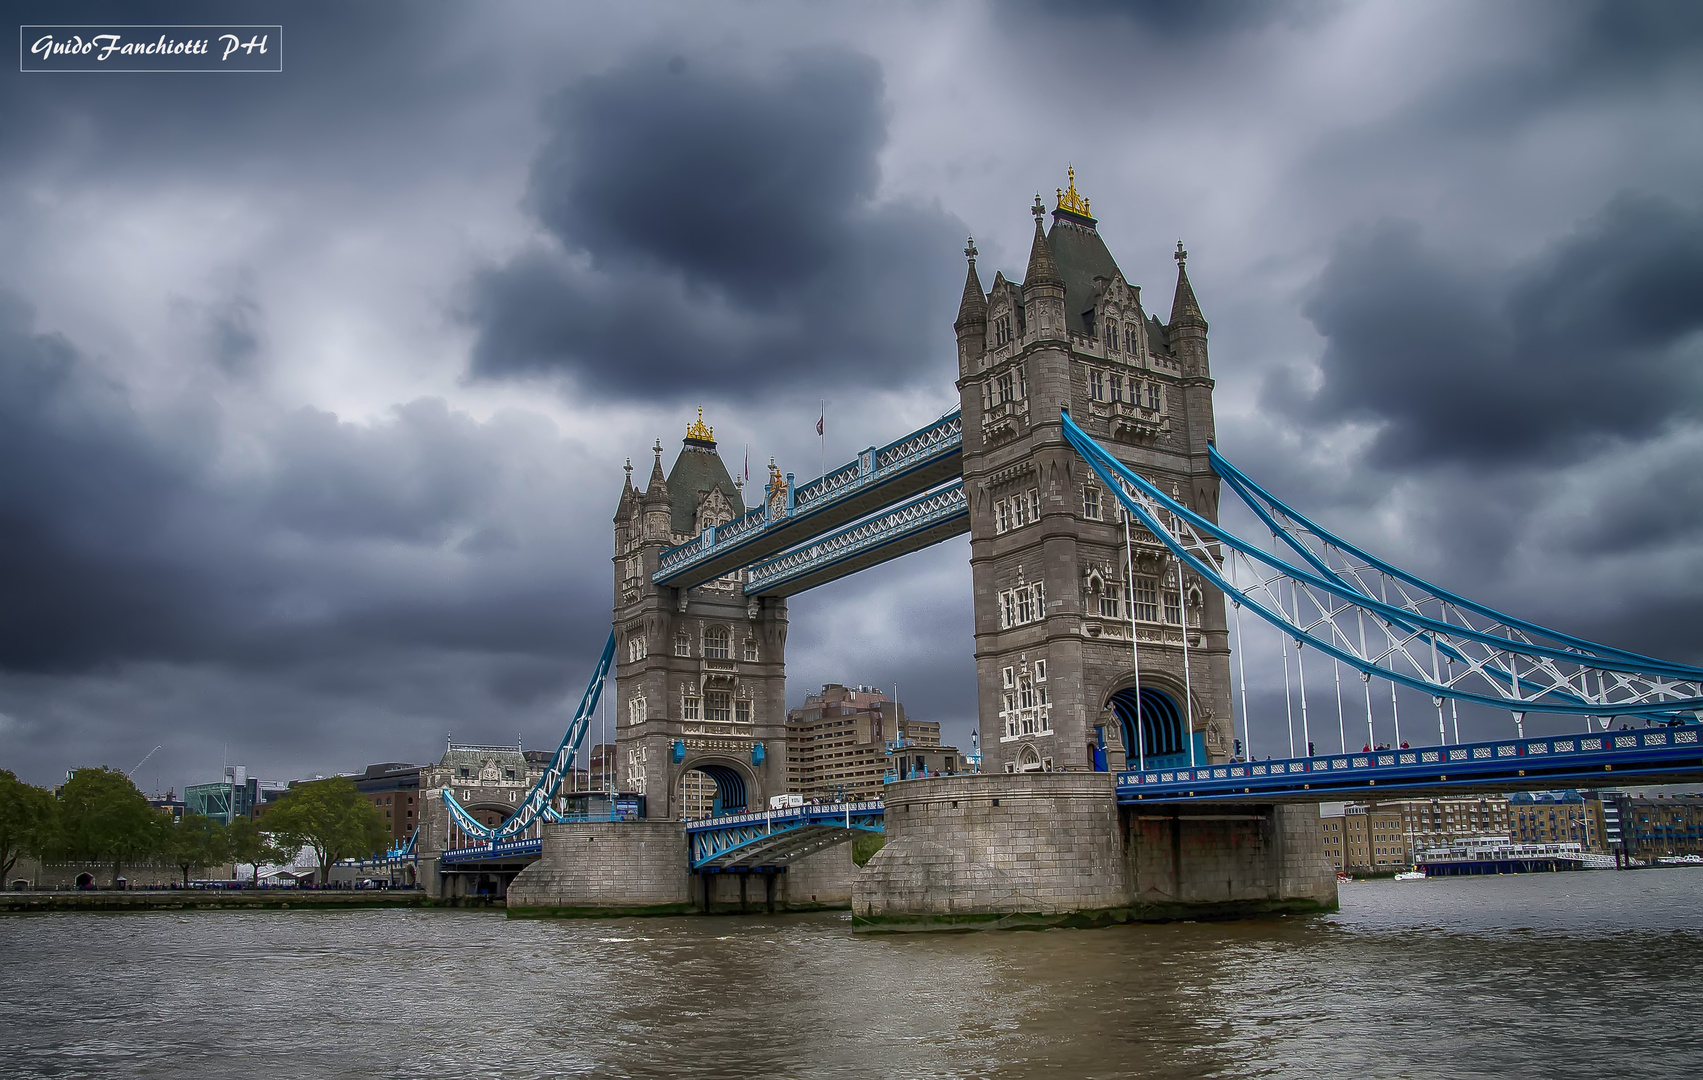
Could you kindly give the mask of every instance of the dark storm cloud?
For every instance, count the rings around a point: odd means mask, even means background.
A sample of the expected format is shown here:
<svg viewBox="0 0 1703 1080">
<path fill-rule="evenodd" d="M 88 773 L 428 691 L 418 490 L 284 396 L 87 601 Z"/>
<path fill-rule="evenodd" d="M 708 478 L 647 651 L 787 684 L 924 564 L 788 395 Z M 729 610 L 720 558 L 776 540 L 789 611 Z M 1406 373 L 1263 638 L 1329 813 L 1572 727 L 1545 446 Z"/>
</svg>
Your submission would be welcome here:
<svg viewBox="0 0 1703 1080">
<path fill-rule="evenodd" d="M 1308 22 L 1341 6 L 1333 0 L 1156 0 L 1004 0 L 1000 5 L 1030 17 L 1045 19 L 1060 17 L 1128 23 L 1158 37 L 1188 41 L 1203 41 L 1229 34 L 1257 30 L 1276 23 Z"/>
<path fill-rule="evenodd" d="M 64 336 L 34 332 L 25 305 L 0 294 L 0 595 L 0 669 L 41 672 L 89 670 L 136 661 L 214 661 L 242 666 L 277 666 L 334 656 L 358 664 L 361 653 L 401 647 L 523 653 L 543 656 L 595 644 L 570 613 L 597 603 L 600 593 L 560 567 L 554 545 L 578 540 L 578 527 L 526 507 L 566 478 L 545 474 L 539 487 L 523 479 L 533 461 L 558 449 L 549 425 L 501 416 L 483 424 L 430 398 L 398 407 L 383 424 L 351 424 L 314 408 L 262 417 L 251 431 L 240 418 L 191 401 L 155 418 L 136 410 L 125 389 L 105 379 Z M 233 482 L 215 464 L 233 441 L 256 440 L 264 464 Z"/>
<path fill-rule="evenodd" d="M 1471 251 L 1441 251 L 1427 245 L 1418 225 L 1388 222 L 1352 234 L 1338 246 L 1304 310 L 1326 342 L 1320 365 L 1322 384 L 1307 403 L 1314 419 L 1369 421 L 1379 426 L 1373 457 L 1382 467 L 1470 462 L 1499 465 L 1540 460 L 1557 466 L 1616 442 L 1649 440 L 1703 407 L 1703 219 L 1698 211 L 1655 199 L 1622 196 L 1530 263 L 1504 270 L 1480 265 Z M 1278 378 L 1267 389 L 1272 406 L 1284 408 L 1300 395 Z"/>
<path fill-rule="evenodd" d="M 0 80 L 0 181 L 27 176 L 83 183 L 102 177 L 133 184 L 167 175 L 239 175 L 259 181 L 331 168 L 348 179 L 427 154 L 464 105 L 497 79 L 502 67 L 490 56 L 476 62 L 453 55 L 449 39 L 455 8 L 421 3 L 401 14 L 381 4 L 247 3 L 186 2 L 82 4 L 48 3 L 10 5 L 13 24 L 152 25 L 278 24 L 284 26 L 286 62 L 282 73 L 265 75 L 105 73 L 96 76 L 16 75 Z"/>
<path fill-rule="evenodd" d="M 681 399 L 840 385 L 876 388 L 950 379 L 952 368 L 951 320 L 961 279 L 962 223 L 934 208 L 878 200 L 878 155 L 886 140 L 880 69 L 869 58 L 835 48 L 789 54 L 765 72 L 732 67 L 719 58 L 646 53 L 568 87 L 545 110 L 551 136 L 533 166 L 529 204 L 552 240 L 476 277 L 468 315 L 478 332 L 473 371 L 483 377 L 560 373 L 593 393 Z"/>
</svg>

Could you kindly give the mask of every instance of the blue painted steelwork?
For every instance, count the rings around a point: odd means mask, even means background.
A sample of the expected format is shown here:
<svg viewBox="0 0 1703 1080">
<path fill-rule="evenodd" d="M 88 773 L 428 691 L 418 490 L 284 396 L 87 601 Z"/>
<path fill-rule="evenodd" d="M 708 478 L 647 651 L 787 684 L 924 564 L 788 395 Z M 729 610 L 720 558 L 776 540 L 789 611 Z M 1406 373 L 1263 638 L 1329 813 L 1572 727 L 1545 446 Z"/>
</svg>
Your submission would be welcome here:
<svg viewBox="0 0 1703 1080">
<path fill-rule="evenodd" d="M 441 856 L 441 862 L 446 865 L 471 862 L 502 861 L 538 857 L 542 850 L 542 839 L 534 837 L 515 840 L 491 841 L 444 851 Z"/>
<path fill-rule="evenodd" d="M 686 823 L 690 867 L 695 870 L 708 867 L 783 863 L 851 838 L 856 832 L 884 832 L 884 804 L 878 800 L 835 804 L 815 805 L 700 819 Z"/>
<path fill-rule="evenodd" d="M 959 474 L 962 446 L 962 417 L 956 410 L 936 421 L 883 447 L 867 449 L 853 462 L 789 490 L 786 507 L 774 513 L 767 504 L 726 525 L 706 528 L 700 535 L 663 553 L 651 581 L 684 589 L 776 555 L 816 534 L 925 490 Z"/>
<path fill-rule="evenodd" d="M 358 869 L 378 869 L 391 870 L 398 869 L 405 865 L 417 865 L 416 846 L 419 829 L 417 825 L 405 841 L 398 842 L 381 854 L 376 856 L 340 860 L 336 865 Z"/>
<path fill-rule="evenodd" d="M 1565 786 L 1577 782 L 1618 783 L 1630 778 L 1703 778 L 1703 725 L 1689 724 L 1683 726 L 1356 753 L 1173 769 L 1120 772 L 1116 783 L 1121 803 L 1276 800 L 1317 802 L 1335 797 L 1395 794 L 1407 790 L 1508 790 Z"/>
<path fill-rule="evenodd" d="M 936 543 L 969 530 L 969 514 L 967 500 L 961 480 L 833 534 L 817 538 L 804 546 L 750 567 L 744 591 L 747 595 L 786 594 L 789 586 L 821 574 L 856 558 L 859 570 L 886 559 L 871 559 L 872 554 L 903 544 L 922 533 L 931 533 L 928 543 Z M 894 557 L 919 548 L 907 545 L 894 552 Z"/>
<path fill-rule="evenodd" d="M 495 826 L 485 826 L 461 806 L 448 786 L 442 790 L 443 800 L 455 824 L 470 836 L 484 841 L 504 841 L 519 836 L 541 820 L 561 820 L 551 807 L 563 780 L 571 771 L 573 762 L 596 708 L 614 657 L 615 634 L 611 632 L 578 709 L 570 722 L 559 747 L 550 764 L 511 816 Z"/>
<path fill-rule="evenodd" d="M 1239 607 L 1244 605 L 1292 639 L 1353 667 L 1365 678 L 1376 677 L 1428 693 L 1438 703 L 1447 698 L 1509 710 L 1521 721 L 1528 711 L 1600 717 L 1635 714 L 1679 723 L 1703 717 L 1703 669 L 1598 645 L 1523 622 L 1441 592 L 1410 575 L 1400 573 L 1395 603 L 1384 598 L 1394 567 L 1367 563 L 1333 569 L 1317 554 L 1308 554 L 1304 568 L 1280 559 L 1188 509 L 1109 454 L 1064 413 L 1065 436 L 1136 519 L 1192 571 Z M 1383 575 L 1377 595 L 1365 575 L 1369 566 Z M 1241 492 L 1249 482 L 1238 474 L 1231 489 Z M 1336 550 L 1364 555 L 1337 542 Z"/>
</svg>

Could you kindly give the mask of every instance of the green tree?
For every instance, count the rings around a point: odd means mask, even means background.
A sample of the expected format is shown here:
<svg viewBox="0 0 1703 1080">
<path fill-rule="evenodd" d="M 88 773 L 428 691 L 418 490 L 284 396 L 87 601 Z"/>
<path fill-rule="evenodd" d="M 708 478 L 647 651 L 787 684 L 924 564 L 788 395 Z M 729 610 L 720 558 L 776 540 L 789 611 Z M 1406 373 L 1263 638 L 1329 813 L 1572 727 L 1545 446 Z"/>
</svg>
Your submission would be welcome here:
<svg viewBox="0 0 1703 1080">
<path fill-rule="evenodd" d="M 255 821 L 245 817 L 237 817 L 227 829 L 226 836 L 230 858 L 240 865 L 250 865 L 254 872 L 254 880 L 258 885 L 258 866 L 264 863 L 284 864 L 290 861 L 299 849 L 299 845 L 288 847 L 280 844 Z"/>
<path fill-rule="evenodd" d="M 122 771 L 109 767 L 78 769 L 58 791 L 60 826 L 57 845 L 70 858 L 111 863 L 114 888 L 125 864 L 160 854 L 168 837 L 169 815 L 154 809 Z"/>
<path fill-rule="evenodd" d="M 24 855 L 40 856 L 52 843 L 57 825 L 57 805 L 50 792 L 18 780 L 12 772 L 0 769 L 0 886 L 9 877 L 19 858 Z"/>
<path fill-rule="evenodd" d="M 279 841 L 299 847 L 305 845 L 313 849 L 319 864 L 321 885 L 328 883 L 330 867 L 343 858 L 368 856 L 381 852 L 389 841 L 389 831 L 376 807 L 354 788 L 353 781 L 346 776 L 297 784 L 266 811 L 265 825 Z"/>
<path fill-rule="evenodd" d="M 229 846 L 225 826 L 220 820 L 197 814 L 185 814 L 183 818 L 170 828 L 166 850 L 173 863 L 178 866 L 182 874 L 184 887 L 188 887 L 190 869 L 211 867 L 223 862 L 229 857 Z"/>
</svg>

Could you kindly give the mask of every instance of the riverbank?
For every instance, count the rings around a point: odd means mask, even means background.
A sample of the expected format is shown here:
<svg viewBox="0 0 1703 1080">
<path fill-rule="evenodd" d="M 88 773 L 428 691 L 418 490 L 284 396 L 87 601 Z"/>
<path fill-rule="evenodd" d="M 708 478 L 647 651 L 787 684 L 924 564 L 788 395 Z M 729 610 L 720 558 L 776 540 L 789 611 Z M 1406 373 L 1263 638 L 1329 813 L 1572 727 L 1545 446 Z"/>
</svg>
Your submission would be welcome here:
<svg viewBox="0 0 1703 1080">
<path fill-rule="evenodd" d="M 418 889 L 318 890 L 262 889 L 258 890 L 192 889 L 188 890 L 96 890 L 0 893 L 0 913 L 184 910 L 197 909 L 256 910 L 318 909 L 335 910 L 423 907 L 502 907 L 501 900 L 434 900 Z"/>
</svg>

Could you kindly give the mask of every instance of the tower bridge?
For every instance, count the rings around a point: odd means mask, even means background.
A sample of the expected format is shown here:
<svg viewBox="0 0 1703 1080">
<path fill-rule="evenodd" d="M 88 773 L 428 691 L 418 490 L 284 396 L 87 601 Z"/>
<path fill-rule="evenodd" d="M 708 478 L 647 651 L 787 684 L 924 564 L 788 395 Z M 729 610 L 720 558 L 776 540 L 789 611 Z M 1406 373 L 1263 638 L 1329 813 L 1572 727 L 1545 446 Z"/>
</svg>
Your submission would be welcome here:
<svg viewBox="0 0 1703 1080">
<path fill-rule="evenodd" d="M 614 517 L 612 635 L 559 751 L 513 814 L 497 825 L 475 816 L 445 787 L 446 827 L 423 878 L 442 882 L 444 869 L 488 867 L 509 887 L 510 910 L 679 910 L 747 900 L 750 875 L 763 877 L 765 903 L 851 902 L 860 923 L 1163 917 L 1332 907 L 1336 892 L 1312 803 L 1347 796 L 1703 778 L 1703 669 L 1603 646 L 1523 621 L 1430 584 L 1326 531 L 1261 487 L 1216 450 L 1207 330 L 1180 245 L 1168 321 L 1151 316 L 1102 239 L 1073 177 L 1049 216 L 1037 197 L 1030 257 L 1021 282 L 998 273 L 984 290 L 972 241 L 956 329 L 959 408 L 802 485 L 772 463 L 759 506 L 747 507 L 700 412 L 666 473 L 660 441 L 645 486 L 624 480 Z M 982 774 L 895 781 L 882 802 L 767 810 L 768 798 L 786 790 L 785 653 L 788 596 L 963 533 L 969 533 Z M 629 812 L 569 820 L 558 789 L 612 674 L 619 786 Z M 1243 632 L 1276 635 L 1288 689 L 1291 650 L 1300 691 L 1283 759 L 1252 758 Z M 1398 690 L 1411 700 L 1424 695 L 1435 711 L 1436 743 L 1415 747 L 1402 740 Z M 1335 733 L 1308 713 L 1307 677 L 1328 659 L 1337 701 Z M 1505 739 L 1461 743 L 1460 706 L 1508 716 Z M 1271 533 L 1272 544 L 1253 543 L 1219 524 L 1224 489 Z M 1354 753 L 1341 677 L 1362 682 L 1366 749 Z M 715 815 L 687 822 L 689 774 L 714 782 Z M 886 847 L 857 872 L 844 840 L 871 830 L 888 834 Z M 1527 717 L 1570 716 L 1584 734 L 1527 738 Z M 1384 749 L 1373 704 L 1387 691 L 1395 739 Z"/>
</svg>

